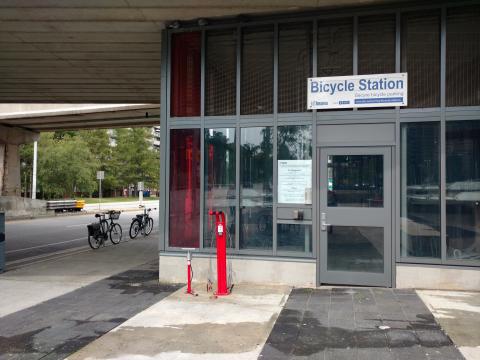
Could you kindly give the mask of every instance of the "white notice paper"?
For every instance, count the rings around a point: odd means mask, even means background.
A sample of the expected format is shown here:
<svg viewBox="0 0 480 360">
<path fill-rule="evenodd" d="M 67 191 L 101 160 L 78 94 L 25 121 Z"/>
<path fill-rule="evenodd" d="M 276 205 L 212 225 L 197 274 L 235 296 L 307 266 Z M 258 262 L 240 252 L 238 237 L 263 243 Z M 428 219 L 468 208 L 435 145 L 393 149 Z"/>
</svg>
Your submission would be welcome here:
<svg viewBox="0 0 480 360">
<path fill-rule="evenodd" d="M 278 203 L 305 204 L 311 203 L 312 165 L 312 160 L 278 160 Z"/>
</svg>

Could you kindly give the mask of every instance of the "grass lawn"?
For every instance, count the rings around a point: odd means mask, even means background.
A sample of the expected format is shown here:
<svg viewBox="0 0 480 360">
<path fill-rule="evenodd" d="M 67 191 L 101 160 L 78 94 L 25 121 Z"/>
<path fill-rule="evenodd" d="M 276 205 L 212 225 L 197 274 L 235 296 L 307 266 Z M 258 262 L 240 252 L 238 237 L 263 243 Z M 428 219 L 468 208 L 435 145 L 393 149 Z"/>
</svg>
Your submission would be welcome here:
<svg viewBox="0 0 480 360">
<path fill-rule="evenodd" d="M 108 198 L 102 198 L 102 203 L 115 202 L 138 202 L 138 197 L 112 197 Z M 86 205 L 87 204 L 98 204 L 100 199 L 96 198 L 84 198 L 80 200 L 85 200 Z M 150 196 L 152 197 L 144 197 L 144 201 L 155 200 L 159 200 L 157 199 L 159 198 L 155 197 Z M 76 199 L 79 200 L 81 199 Z"/>
</svg>

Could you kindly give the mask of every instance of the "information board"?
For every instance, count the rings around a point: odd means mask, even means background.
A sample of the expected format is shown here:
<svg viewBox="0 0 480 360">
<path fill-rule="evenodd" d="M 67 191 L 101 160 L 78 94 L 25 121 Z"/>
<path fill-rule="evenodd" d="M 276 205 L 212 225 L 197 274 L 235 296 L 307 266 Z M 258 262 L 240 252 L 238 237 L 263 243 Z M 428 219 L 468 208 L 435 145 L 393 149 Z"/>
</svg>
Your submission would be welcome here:
<svg viewBox="0 0 480 360">
<path fill-rule="evenodd" d="M 312 169 L 312 160 L 278 160 L 278 203 L 289 204 L 307 204 L 311 203 Z"/>
<path fill-rule="evenodd" d="M 307 83 L 307 106 L 308 110 L 317 109 L 354 108 L 382 107 L 407 106 L 408 82 L 408 78 L 407 73 L 393 73 L 389 74 L 362 75 L 350 76 L 308 78 Z"/>
</svg>

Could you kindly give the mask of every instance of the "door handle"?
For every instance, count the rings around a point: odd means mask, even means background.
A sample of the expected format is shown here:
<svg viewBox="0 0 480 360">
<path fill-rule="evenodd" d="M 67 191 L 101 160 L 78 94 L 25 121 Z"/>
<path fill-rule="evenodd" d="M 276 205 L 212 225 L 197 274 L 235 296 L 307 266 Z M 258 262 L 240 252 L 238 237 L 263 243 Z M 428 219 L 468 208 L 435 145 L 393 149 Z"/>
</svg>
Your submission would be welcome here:
<svg viewBox="0 0 480 360">
<path fill-rule="evenodd" d="M 332 225 L 327 223 L 326 222 L 326 214 L 327 213 L 323 212 L 321 214 L 321 231 L 327 231 L 329 225 L 330 226 Z"/>
<path fill-rule="evenodd" d="M 332 224 L 327 224 L 325 220 L 322 220 L 321 223 L 321 230 L 323 231 L 327 231 L 329 225 L 330 227 L 331 225 Z"/>
</svg>

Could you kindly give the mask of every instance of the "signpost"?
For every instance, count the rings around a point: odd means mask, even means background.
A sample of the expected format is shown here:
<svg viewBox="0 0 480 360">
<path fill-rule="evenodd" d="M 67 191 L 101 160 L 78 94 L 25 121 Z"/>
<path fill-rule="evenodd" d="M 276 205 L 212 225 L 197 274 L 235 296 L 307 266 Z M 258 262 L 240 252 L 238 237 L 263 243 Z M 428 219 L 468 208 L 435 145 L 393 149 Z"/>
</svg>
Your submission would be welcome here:
<svg viewBox="0 0 480 360">
<path fill-rule="evenodd" d="M 408 82 L 408 78 L 407 73 L 392 73 L 390 74 L 360 75 L 346 76 L 309 78 L 307 81 L 307 106 L 309 110 L 316 109 L 357 108 L 407 106 Z"/>
<path fill-rule="evenodd" d="M 137 188 L 139 192 L 139 200 L 141 206 L 143 203 L 143 194 L 144 186 L 144 182 L 138 182 L 137 187 Z"/>
<path fill-rule="evenodd" d="M 99 180 L 99 212 L 101 209 L 101 204 L 102 192 L 102 188 L 101 183 L 102 185 L 102 181 L 104 178 L 104 171 L 97 171 L 97 180 Z"/>
</svg>

